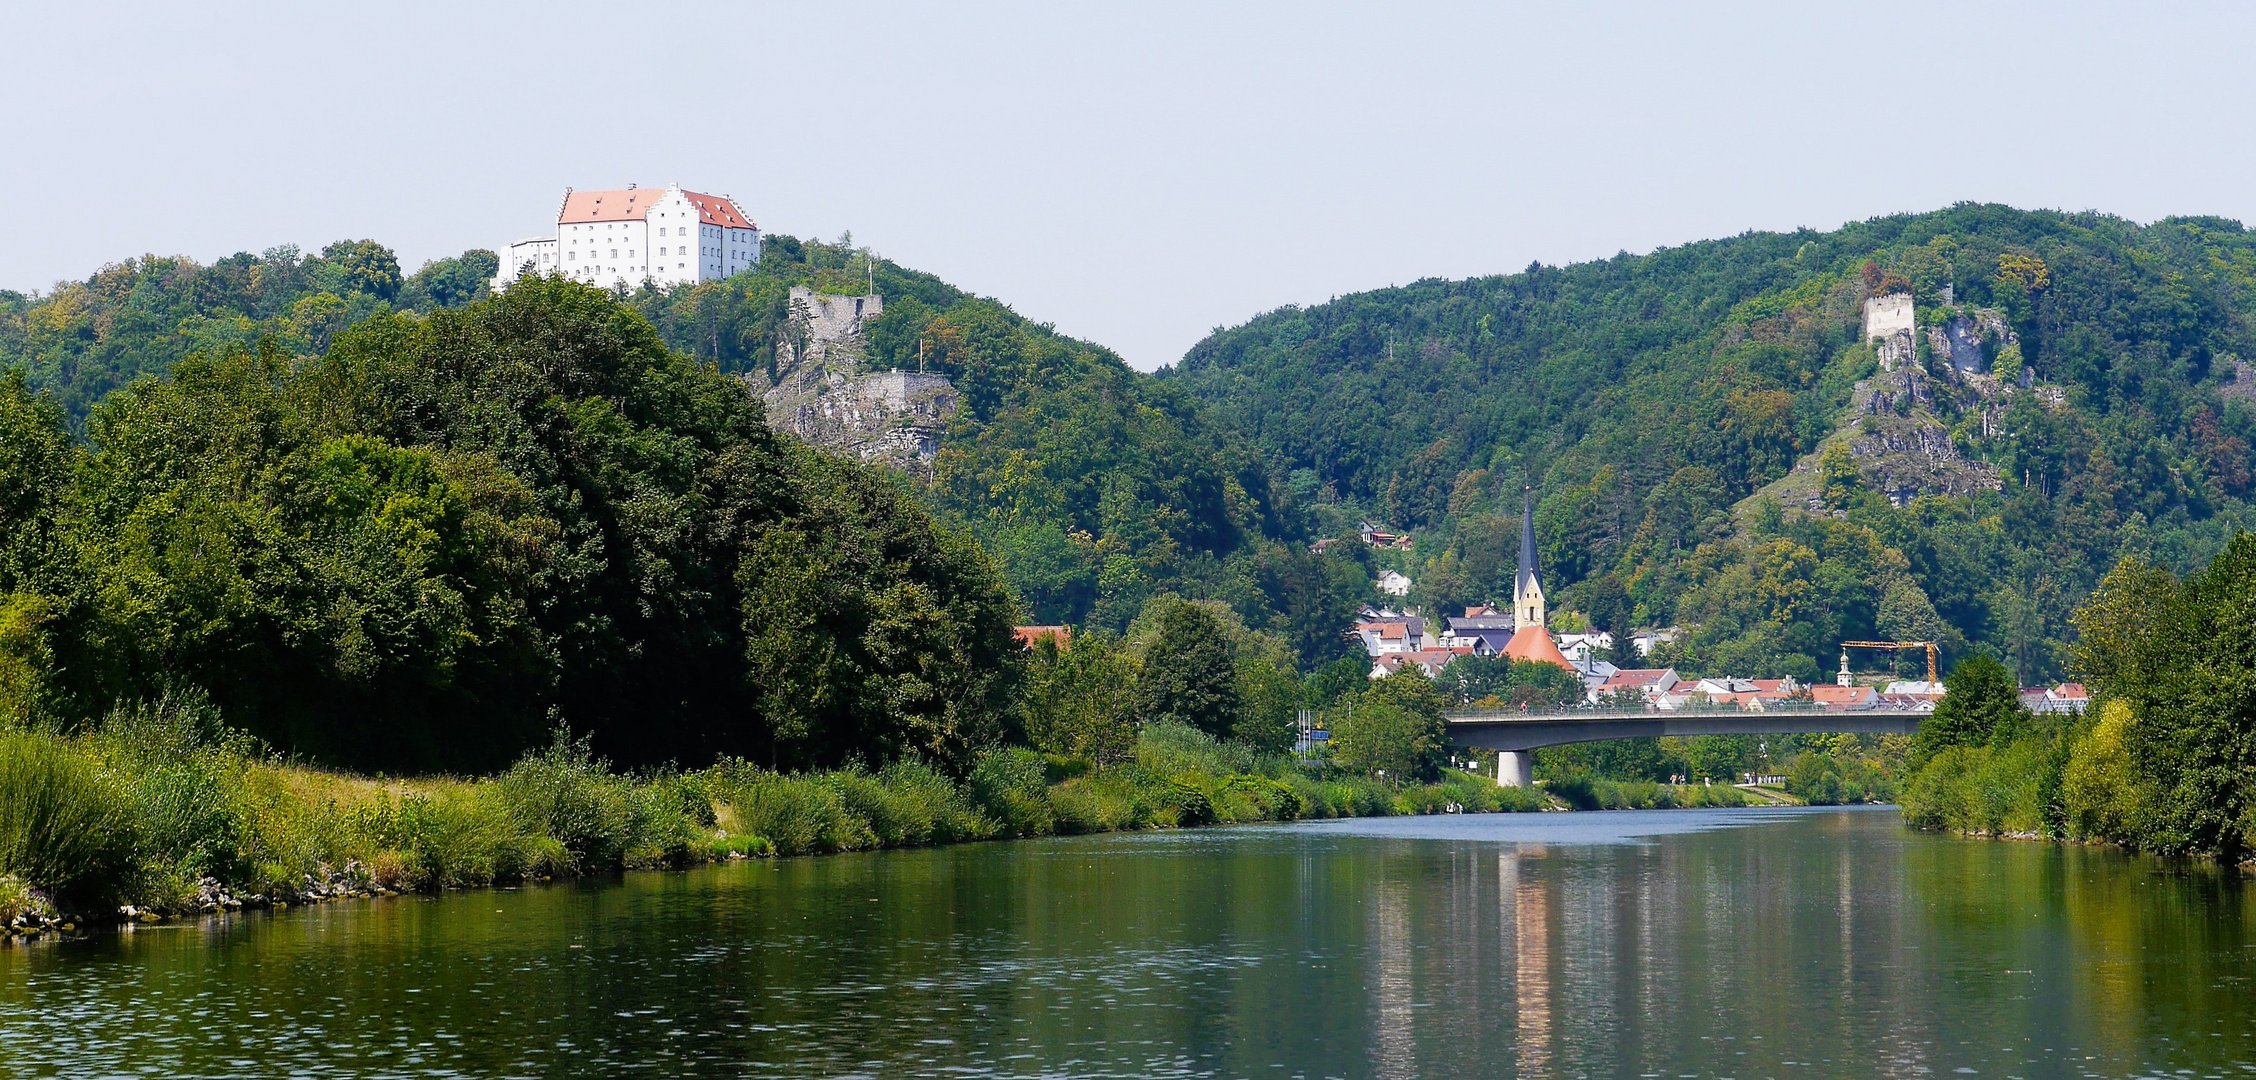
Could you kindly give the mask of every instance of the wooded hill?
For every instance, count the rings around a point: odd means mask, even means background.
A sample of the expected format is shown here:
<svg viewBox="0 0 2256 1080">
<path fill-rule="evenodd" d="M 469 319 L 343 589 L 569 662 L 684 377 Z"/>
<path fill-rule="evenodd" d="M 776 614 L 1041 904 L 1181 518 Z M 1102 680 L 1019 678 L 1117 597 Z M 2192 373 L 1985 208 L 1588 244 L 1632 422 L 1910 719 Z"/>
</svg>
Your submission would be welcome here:
<svg viewBox="0 0 2256 1080">
<path fill-rule="evenodd" d="M 2201 568 L 2248 518 L 2256 378 L 2249 373 L 2256 238 L 2232 221 L 2185 217 L 2142 226 L 2113 217 L 1965 204 L 1934 213 L 1879 218 L 1830 232 L 1754 233 L 1636 256 L 1459 281 L 1431 280 L 1272 312 L 1201 341 L 1169 375 L 1260 448 L 1287 477 L 1287 497 L 1312 501 L 1336 523 L 1363 516 L 1417 532 L 1413 573 L 1426 600 L 1442 608 L 1507 592 L 1523 485 L 1539 496 L 1538 529 L 1557 607 L 1582 610 L 1607 629 L 1682 623 L 1699 629 L 1664 658 L 1691 670 L 1820 675 L 1841 638 L 1941 638 L 1954 655 L 1973 643 L 1994 646 L 2030 683 L 2062 674 L 2069 615 L 2122 553 L 2143 554 L 2183 574 Z M 1921 319 L 1915 371 L 1880 376 L 1875 348 L 1860 339 L 1864 299 L 1910 292 Z M 1995 490 L 1923 495 L 1897 451 L 1918 425 L 1937 435 L 1907 453 L 1942 458 Z M 1926 344 L 1952 322 L 1981 331 L 1977 378 Z"/>
</svg>

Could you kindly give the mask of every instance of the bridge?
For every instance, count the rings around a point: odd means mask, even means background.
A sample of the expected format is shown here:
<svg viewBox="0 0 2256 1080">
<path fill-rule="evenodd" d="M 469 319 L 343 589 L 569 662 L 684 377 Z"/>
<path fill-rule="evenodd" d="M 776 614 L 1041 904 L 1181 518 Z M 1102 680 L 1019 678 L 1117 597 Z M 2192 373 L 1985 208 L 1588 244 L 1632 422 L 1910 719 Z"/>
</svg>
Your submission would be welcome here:
<svg viewBox="0 0 2256 1080">
<path fill-rule="evenodd" d="M 1461 709 L 1447 714 L 1449 739 L 1454 745 L 1498 751 L 1498 783 L 1504 786 L 1526 786 L 1532 779 L 1532 750 L 1544 747 L 1582 742 L 1641 737 L 1742 734 L 1839 733 L 1914 734 L 1927 711 L 1908 709 L 1826 709 L 1806 703 L 1772 704 L 1759 711 L 1731 707 L 1667 710 L 1641 708 L 1595 707 L 1538 713 L 1506 709 Z"/>
</svg>

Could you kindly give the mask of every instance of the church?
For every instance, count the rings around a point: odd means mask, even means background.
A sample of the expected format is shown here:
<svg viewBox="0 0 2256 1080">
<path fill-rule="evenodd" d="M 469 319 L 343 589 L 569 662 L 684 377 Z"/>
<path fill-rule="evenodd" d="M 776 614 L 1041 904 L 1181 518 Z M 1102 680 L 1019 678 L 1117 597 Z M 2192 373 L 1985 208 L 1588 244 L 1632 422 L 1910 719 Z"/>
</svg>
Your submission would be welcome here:
<svg viewBox="0 0 2256 1080">
<path fill-rule="evenodd" d="M 1532 495 L 1524 500 L 1522 533 L 1518 566 L 1513 589 L 1513 613 L 1516 625 L 1513 635 L 1501 651 L 1502 655 L 1521 660 L 1551 663 L 1572 671 L 1578 670 L 1558 649 L 1547 630 L 1545 598 L 1539 579 L 1539 564 L 1532 522 Z"/>
</svg>

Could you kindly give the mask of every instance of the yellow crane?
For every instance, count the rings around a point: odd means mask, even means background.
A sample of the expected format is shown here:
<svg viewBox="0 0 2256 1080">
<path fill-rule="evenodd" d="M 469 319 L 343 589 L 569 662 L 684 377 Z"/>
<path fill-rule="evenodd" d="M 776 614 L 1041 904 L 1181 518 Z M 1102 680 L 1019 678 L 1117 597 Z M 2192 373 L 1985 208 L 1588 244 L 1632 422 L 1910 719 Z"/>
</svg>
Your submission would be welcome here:
<svg viewBox="0 0 2256 1080">
<path fill-rule="evenodd" d="M 1938 658 L 1937 643 L 1932 641 L 1843 641 L 1842 646 L 1844 671 L 1846 667 L 1847 649 L 1852 648 L 1871 648 L 1893 651 L 1908 648 L 1924 648 L 1927 662 L 1927 681 L 1931 684 L 1939 683 L 1937 670 Z"/>
</svg>

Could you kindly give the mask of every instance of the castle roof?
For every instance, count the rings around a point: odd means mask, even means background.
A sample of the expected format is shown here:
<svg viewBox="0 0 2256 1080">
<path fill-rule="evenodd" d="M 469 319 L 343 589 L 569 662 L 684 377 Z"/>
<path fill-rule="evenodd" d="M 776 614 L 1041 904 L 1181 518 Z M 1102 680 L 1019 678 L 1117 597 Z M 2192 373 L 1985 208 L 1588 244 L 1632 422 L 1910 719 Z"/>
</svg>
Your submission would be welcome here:
<svg viewBox="0 0 2256 1080">
<path fill-rule="evenodd" d="M 728 228 L 755 228 L 753 224 L 731 199 L 673 188 L 631 188 L 617 190 L 568 192 L 558 218 L 559 223 L 570 223 L 644 220 L 651 206 L 670 192 L 677 191 L 696 207 L 704 224 Z"/>
<path fill-rule="evenodd" d="M 1576 669 L 1555 646 L 1546 630 L 1539 626 L 1530 625 L 1517 630 L 1502 651 L 1502 655 L 1519 660 L 1551 663 L 1571 671 Z"/>
</svg>

